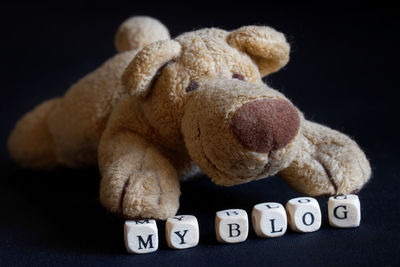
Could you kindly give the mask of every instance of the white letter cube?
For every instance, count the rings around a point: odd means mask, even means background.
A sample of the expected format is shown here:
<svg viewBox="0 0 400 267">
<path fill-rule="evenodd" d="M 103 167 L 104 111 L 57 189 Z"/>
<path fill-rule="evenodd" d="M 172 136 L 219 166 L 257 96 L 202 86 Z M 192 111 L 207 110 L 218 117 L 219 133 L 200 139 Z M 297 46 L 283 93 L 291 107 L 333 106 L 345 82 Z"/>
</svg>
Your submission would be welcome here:
<svg viewBox="0 0 400 267">
<path fill-rule="evenodd" d="M 283 206 L 280 203 L 270 202 L 254 205 L 252 212 L 252 222 L 254 230 L 257 235 L 261 237 L 278 237 L 284 235 L 287 229 L 287 217 L 286 212 Z"/>
<path fill-rule="evenodd" d="M 342 228 L 348 228 L 357 227 L 360 225 L 361 217 L 360 203 L 359 199 L 357 195 L 344 195 L 340 196 L 333 196 L 329 198 L 328 203 L 328 213 L 329 221 L 330 225 L 335 227 Z"/>
<path fill-rule="evenodd" d="M 139 254 L 152 252 L 158 250 L 158 233 L 157 226 L 155 220 L 148 219 L 144 220 L 134 220 L 126 221 L 124 225 L 124 232 L 125 244 L 128 252 L 135 253 Z"/>
<path fill-rule="evenodd" d="M 246 211 L 241 209 L 230 209 L 226 210 L 216 212 L 215 224 L 216 236 L 218 241 L 224 243 L 235 243 L 242 242 L 246 240 L 248 235 L 248 216 Z"/>
<path fill-rule="evenodd" d="M 286 205 L 286 210 L 290 227 L 293 231 L 302 232 L 312 232 L 316 231 L 320 228 L 321 224 L 321 212 L 320 207 L 316 199 L 309 197 L 298 197 L 300 198 L 295 198 L 288 201 Z"/>
<path fill-rule="evenodd" d="M 170 248 L 179 249 L 183 249 L 192 247 L 196 246 L 199 242 L 199 229 L 198 222 L 195 216 L 189 215 L 178 215 L 171 218 L 168 218 L 166 222 L 166 229 L 165 227 L 167 243 Z"/>
</svg>

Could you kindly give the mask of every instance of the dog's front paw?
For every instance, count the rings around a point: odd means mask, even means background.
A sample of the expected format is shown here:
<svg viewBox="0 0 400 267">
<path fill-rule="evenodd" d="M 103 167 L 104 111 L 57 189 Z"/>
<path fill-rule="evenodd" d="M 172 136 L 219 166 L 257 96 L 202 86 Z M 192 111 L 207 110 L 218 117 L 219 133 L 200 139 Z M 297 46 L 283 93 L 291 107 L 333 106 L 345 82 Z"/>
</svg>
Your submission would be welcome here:
<svg viewBox="0 0 400 267">
<path fill-rule="evenodd" d="M 333 194 L 337 195 L 340 194 L 349 194 L 358 192 L 369 179 L 371 175 L 371 169 L 369 163 L 366 158 L 365 155 L 355 143 L 351 141 L 352 142 L 344 145 L 336 144 L 322 145 L 318 146 L 313 158 L 316 165 L 321 165 L 315 168 L 319 170 L 317 171 L 322 173 L 322 177 L 328 181 L 333 189 Z M 332 192 L 324 192 L 323 190 L 319 190 L 318 195 L 329 193 L 328 194 L 332 195 Z"/>
<path fill-rule="evenodd" d="M 165 219 L 175 215 L 179 207 L 179 185 L 177 180 L 164 180 L 155 173 L 150 171 L 138 171 L 123 179 L 114 176 L 110 183 L 101 185 L 100 200 L 103 205 L 112 212 L 127 218 L 144 218 Z M 102 183 L 107 183 L 107 179 L 103 178 Z"/>
<path fill-rule="evenodd" d="M 288 168 L 280 172 L 280 174 L 288 184 L 301 193 L 313 196 L 346 194 L 358 192 L 369 179 L 371 175 L 371 169 L 368 161 L 365 155 L 355 142 L 345 135 L 341 133 L 324 126 L 313 123 L 307 121 L 303 130 L 303 141 L 297 157 Z"/>
</svg>

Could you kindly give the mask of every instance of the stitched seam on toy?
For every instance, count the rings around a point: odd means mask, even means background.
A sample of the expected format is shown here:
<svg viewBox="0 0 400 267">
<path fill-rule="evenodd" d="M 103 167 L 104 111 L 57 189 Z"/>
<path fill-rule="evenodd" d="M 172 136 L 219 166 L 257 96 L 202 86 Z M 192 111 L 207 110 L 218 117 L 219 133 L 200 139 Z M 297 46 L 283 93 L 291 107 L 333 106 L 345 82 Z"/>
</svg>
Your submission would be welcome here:
<svg viewBox="0 0 400 267">
<path fill-rule="evenodd" d="M 131 177 L 130 175 L 124 183 L 123 188 L 121 194 L 119 206 L 119 211 L 122 215 L 123 213 L 123 205 L 124 199 L 126 192 L 128 186 L 131 178 Z"/>
<path fill-rule="evenodd" d="M 223 174 L 231 180 L 233 180 L 228 174 L 218 168 L 217 167 L 207 156 L 203 147 L 203 145 L 201 139 L 201 135 L 199 121 L 198 122 L 198 135 L 197 135 L 199 140 L 201 151 L 204 157 L 211 166 L 218 172 L 219 172 Z"/>
<path fill-rule="evenodd" d="M 144 155 L 140 162 L 139 169 L 138 167 L 137 171 L 132 172 L 125 182 L 124 183 L 119 203 L 119 213 L 122 214 L 123 214 L 124 198 L 126 194 L 126 191 L 129 185 L 130 185 L 130 180 L 135 177 L 132 177 L 134 173 L 139 172 L 143 171 L 142 170 L 143 165 L 145 156 L 147 151 L 150 146 L 147 146 L 145 149 Z M 142 204 L 141 201 L 138 205 L 140 206 Z M 158 177 L 157 178 L 158 180 Z"/>
<path fill-rule="evenodd" d="M 162 189 L 160 182 L 160 180 L 158 176 L 158 174 L 156 177 L 158 186 L 159 188 L 160 193 L 159 194 L 158 198 L 158 202 L 157 202 L 160 207 L 161 204 L 161 195 L 163 194 Z"/>
<path fill-rule="evenodd" d="M 160 193 L 159 193 L 157 202 L 159 206 L 161 203 L 162 188 L 161 186 L 159 176 L 156 174 L 155 176 L 156 178 Z M 141 161 L 139 170 L 142 171 L 143 167 L 144 159 L 146 158 L 146 154 L 147 154 L 150 148 L 150 145 L 149 145 L 145 148 L 145 152 L 143 157 Z"/>
<path fill-rule="evenodd" d="M 159 78 L 162 74 L 163 71 L 166 66 L 172 62 L 172 60 L 170 60 L 160 66 L 155 73 L 149 84 L 148 88 L 148 92 L 145 97 L 145 100 L 149 99 L 151 96 L 154 90 L 154 88 L 159 79 Z"/>
<path fill-rule="evenodd" d="M 160 183 L 160 179 L 158 175 L 157 174 L 155 175 L 157 182 L 157 184 L 159 188 L 159 192 L 160 192 L 158 196 L 158 199 L 157 202 L 159 206 L 161 203 L 162 188 Z M 146 149 L 145 156 L 143 158 L 140 168 L 140 170 L 142 170 L 142 166 L 144 161 L 144 159 L 150 147 L 151 146 L 147 146 Z"/>
<path fill-rule="evenodd" d="M 338 189 L 338 187 L 335 182 L 331 173 L 327 167 L 314 155 L 313 154 L 314 159 L 321 165 L 326 175 L 327 176 L 330 183 L 333 187 L 335 191 L 335 195 L 337 193 Z M 303 135 L 306 139 L 308 141 L 314 146 L 317 147 L 317 146 L 309 137 L 304 134 Z"/>
<path fill-rule="evenodd" d="M 268 162 L 265 164 L 264 164 L 263 168 L 259 173 L 258 175 L 265 174 L 263 173 L 267 172 L 267 169 L 270 169 L 271 165 L 270 158 L 271 150 L 268 154 Z"/>
<path fill-rule="evenodd" d="M 328 178 L 333 187 L 334 187 L 335 193 L 336 194 L 338 190 L 338 187 L 335 182 L 332 176 L 332 175 L 329 170 L 323 163 L 324 162 L 322 162 L 316 158 L 315 158 L 318 163 L 322 166 L 326 174 L 326 175 Z"/>
</svg>

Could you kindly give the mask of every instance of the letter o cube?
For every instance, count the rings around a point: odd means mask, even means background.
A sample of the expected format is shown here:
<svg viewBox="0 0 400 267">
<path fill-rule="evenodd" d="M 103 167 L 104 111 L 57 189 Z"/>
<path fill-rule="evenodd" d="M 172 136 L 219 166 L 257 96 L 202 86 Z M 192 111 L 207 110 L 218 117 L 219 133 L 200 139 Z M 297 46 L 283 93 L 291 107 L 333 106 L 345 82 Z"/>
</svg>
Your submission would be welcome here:
<svg viewBox="0 0 400 267">
<path fill-rule="evenodd" d="M 199 229 L 198 222 L 195 216 L 189 215 L 178 215 L 171 218 L 168 218 L 166 222 L 166 227 L 165 227 L 167 243 L 170 248 L 179 249 L 183 249 L 192 247 L 196 246 L 199 242 Z"/>
<path fill-rule="evenodd" d="M 286 210 L 290 227 L 293 231 L 300 232 L 312 232 L 316 231 L 320 228 L 321 224 L 321 211 L 318 203 L 316 199 L 309 197 L 298 197 L 300 198 L 295 198 L 288 201 L 286 205 Z"/>
<path fill-rule="evenodd" d="M 284 235 L 287 229 L 287 217 L 286 212 L 284 208 L 280 203 L 270 202 L 254 205 L 252 212 L 252 222 L 255 233 L 260 237 L 278 237 Z"/>
<path fill-rule="evenodd" d="M 219 242 L 226 243 L 237 243 L 242 242 L 246 240 L 248 235 L 248 216 L 246 211 L 241 209 L 230 209 L 226 210 L 223 210 L 216 213 L 215 223 L 216 237 Z"/>
<path fill-rule="evenodd" d="M 331 226 L 341 228 L 348 228 L 357 227 L 360 225 L 361 217 L 360 203 L 359 199 L 357 195 L 342 195 L 340 196 L 333 196 L 329 198 L 328 203 L 328 212 L 329 222 Z"/>
<path fill-rule="evenodd" d="M 152 252 L 158 250 L 158 233 L 157 226 L 155 220 L 145 219 L 147 220 L 136 220 L 126 221 L 124 225 L 124 233 L 125 245 L 129 253 L 135 253 L 139 254 Z"/>
</svg>

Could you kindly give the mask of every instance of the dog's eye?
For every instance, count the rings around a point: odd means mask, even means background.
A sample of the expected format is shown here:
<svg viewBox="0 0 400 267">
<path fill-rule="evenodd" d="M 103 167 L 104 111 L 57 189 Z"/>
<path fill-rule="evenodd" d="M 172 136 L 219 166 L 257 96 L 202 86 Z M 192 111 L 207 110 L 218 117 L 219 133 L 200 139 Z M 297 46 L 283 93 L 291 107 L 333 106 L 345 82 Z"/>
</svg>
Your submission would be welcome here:
<svg viewBox="0 0 400 267">
<path fill-rule="evenodd" d="M 244 77 L 242 75 L 238 74 L 236 74 L 236 73 L 232 75 L 232 77 L 233 79 L 244 80 Z"/>
<path fill-rule="evenodd" d="M 191 81 L 186 89 L 186 92 L 190 92 L 197 89 L 199 86 L 199 84 L 197 82 L 193 81 Z"/>
</svg>

